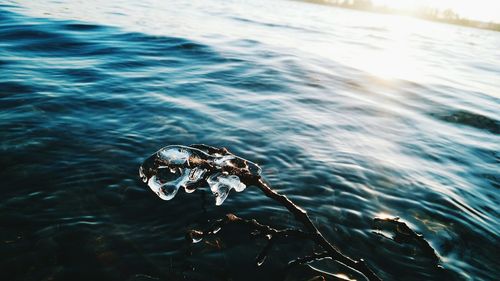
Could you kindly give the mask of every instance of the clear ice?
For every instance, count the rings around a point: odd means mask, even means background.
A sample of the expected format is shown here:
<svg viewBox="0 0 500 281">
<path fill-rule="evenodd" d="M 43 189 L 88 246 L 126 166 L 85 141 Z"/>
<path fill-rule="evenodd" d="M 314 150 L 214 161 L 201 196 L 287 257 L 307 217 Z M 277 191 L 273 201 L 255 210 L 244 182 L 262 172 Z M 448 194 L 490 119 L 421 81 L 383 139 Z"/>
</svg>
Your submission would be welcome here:
<svg viewBox="0 0 500 281">
<path fill-rule="evenodd" d="M 212 192 L 215 196 L 216 200 L 216 205 L 219 206 L 224 202 L 228 195 L 231 189 L 235 189 L 235 191 L 239 192 L 243 191 L 247 186 L 241 182 L 238 176 L 232 175 L 214 174 L 207 179 L 207 183 L 208 183 Z"/>
<path fill-rule="evenodd" d="M 161 177 L 154 175 L 148 179 L 148 185 L 154 193 L 155 192 L 162 200 L 170 200 L 175 197 L 179 189 L 179 188 L 183 187 L 187 193 L 192 193 L 195 189 L 190 188 L 190 186 L 200 180 L 203 176 L 206 170 L 202 169 L 189 169 L 185 168 L 184 170 L 172 170 L 166 167 L 161 167 L 158 169 L 169 169 L 168 171 L 161 171 L 173 174 L 174 176 L 171 181 L 166 181 Z"/>
<path fill-rule="evenodd" d="M 237 175 L 228 174 L 227 170 L 242 169 L 254 175 L 260 175 L 261 170 L 259 166 L 254 163 L 233 155 L 226 150 L 204 145 L 183 146 L 177 145 L 164 147 L 144 161 L 139 170 L 139 174 L 141 178 L 157 196 L 164 200 L 170 200 L 175 197 L 178 191 L 182 186 L 187 193 L 194 192 L 198 187 L 208 184 L 216 200 L 216 205 L 221 205 L 225 200 L 232 189 L 239 193 L 244 190 L 246 186 Z"/>
</svg>

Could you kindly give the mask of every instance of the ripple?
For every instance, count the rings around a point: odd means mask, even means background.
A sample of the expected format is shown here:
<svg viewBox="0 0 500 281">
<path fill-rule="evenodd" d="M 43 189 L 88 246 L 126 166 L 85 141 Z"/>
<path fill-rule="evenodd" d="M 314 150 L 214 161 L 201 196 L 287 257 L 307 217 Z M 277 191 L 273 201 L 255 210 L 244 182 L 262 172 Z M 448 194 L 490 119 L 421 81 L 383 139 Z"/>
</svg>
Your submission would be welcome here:
<svg viewBox="0 0 500 281">
<path fill-rule="evenodd" d="M 191 247 L 183 240 L 187 230 L 204 226 L 230 212 L 283 228 L 300 226 L 288 212 L 253 187 L 230 195 L 221 207 L 215 207 L 207 189 L 188 194 L 181 192 L 171 201 L 163 202 L 145 188 L 135 174 L 146 156 L 166 145 L 201 143 L 225 147 L 262 166 L 266 181 L 304 208 L 326 236 L 350 256 L 362 257 L 388 280 L 457 280 L 462 279 L 489 280 L 496 275 L 496 255 L 490 246 L 498 240 L 498 125 L 494 56 L 497 39 L 493 34 L 469 30 L 461 35 L 442 25 L 427 24 L 448 36 L 436 36 L 421 29 L 413 30 L 408 51 L 418 58 L 415 68 L 424 76 L 405 81 L 372 75 L 365 67 L 373 64 L 363 59 L 390 48 L 399 27 L 383 21 L 383 17 L 368 17 L 352 26 L 351 12 L 293 1 L 273 3 L 273 11 L 244 2 L 237 5 L 219 1 L 123 3 L 39 1 L 0 6 L 0 133 L 0 175 L 2 182 L 0 205 L 0 256 L 9 280 L 27 279 L 134 280 L 143 275 L 170 281 L 193 277 L 200 280 L 225 279 L 252 280 L 279 279 L 292 253 L 309 253 L 313 249 L 306 243 L 280 244 L 259 271 L 253 267 L 253 260 L 263 245 L 248 238 L 244 229 L 236 228 L 221 233 L 214 240 Z M 402 243 L 373 233 L 372 218 L 382 213 L 398 216 L 424 237 L 440 256 L 444 270 L 436 269 L 434 260 L 424 257 L 414 244 Z M 476 56 L 468 57 L 463 43 L 470 32 L 478 32 Z M 327 263 L 324 268 L 338 272 L 343 269 Z M 418 46 L 446 46 L 446 49 L 413 47 Z"/>
<path fill-rule="evenodd" d="M 479 129 L 488 131 L 494 134 L 500 134 L 500 123 L 499 121 L 480 114 L 475 113 L 468 111 L 463 110 L 459 111 L 455 111 L 447 114 L 432 114 L 442 120 L 448 122 L 468 126 Z"/>
</svg>

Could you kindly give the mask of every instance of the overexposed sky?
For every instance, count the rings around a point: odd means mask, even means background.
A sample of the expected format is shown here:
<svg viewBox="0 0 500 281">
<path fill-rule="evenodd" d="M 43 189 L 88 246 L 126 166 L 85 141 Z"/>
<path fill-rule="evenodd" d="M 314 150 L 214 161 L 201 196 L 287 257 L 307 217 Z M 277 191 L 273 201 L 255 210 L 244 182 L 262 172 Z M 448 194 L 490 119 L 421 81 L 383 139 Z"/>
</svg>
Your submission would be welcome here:
<svg viewBox="0 0 500 281">
<path fill-rule="evenodd" d="M 437 8 L 442 10 L 450 8 L 463 17 L 484 21 L 491 21 L 500 22 L 500 0 L 371 0 L 376 4 L 383 4 L 392 7 L 411 10 L 412 8 L 416 8 L 420 6 L 425 6 Z"/>
</svg>

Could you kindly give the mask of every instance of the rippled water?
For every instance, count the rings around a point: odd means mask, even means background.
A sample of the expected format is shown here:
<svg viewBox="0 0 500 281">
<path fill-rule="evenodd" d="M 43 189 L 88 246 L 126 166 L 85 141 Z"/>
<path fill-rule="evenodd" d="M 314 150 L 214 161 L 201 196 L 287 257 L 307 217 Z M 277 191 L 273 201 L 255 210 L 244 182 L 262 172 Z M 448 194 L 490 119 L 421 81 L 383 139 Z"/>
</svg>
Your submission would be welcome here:
<svg viewBox="0 0 500 281">
<path fill-rule="evenodd" d="M 264 176 L 272 186 L 306 209 L 325 235 L 350 257 L 363 258 L 384 280 L 498 280 L 499 206 L 499 153 L 500 33 L 396 17 L 357 12 L 292 1 L 146 1 L 136 4 L 131 1 L 2 1 L 0 7 L 0 130 L 1 141 L 0 254 L 1 280 L 280 280 L 285 276 L 284 265 L 298 253 L 307 253 L 311 246 L 295 241 L 276 246 L 262 267 L 255 267 L 254 260 L 263 244 L 250 239 L 245 229 L 231 227 L 207 242 L 191 245 L 184 240 L 185 233 L 229 212 L 284 228 L 298 223 L 281 207 L 252 188 L 231 195 L 222 206 L 215 206 L 210 191 L 180 192 L 173 201 L 160 201 L 138 178 L 137 169 L 144 159 L 164 145 L 202 143 L 228 147 L 231 151 L 261 165 Z M 407 246 L 373 233 L 374 216 L 397 216 L 426 238 L 438 254 L 446 273 L 436 270 L 431 263 Z M 323 269 L 338 272 L 331 264 L 323 263 Z"/>
</svg>

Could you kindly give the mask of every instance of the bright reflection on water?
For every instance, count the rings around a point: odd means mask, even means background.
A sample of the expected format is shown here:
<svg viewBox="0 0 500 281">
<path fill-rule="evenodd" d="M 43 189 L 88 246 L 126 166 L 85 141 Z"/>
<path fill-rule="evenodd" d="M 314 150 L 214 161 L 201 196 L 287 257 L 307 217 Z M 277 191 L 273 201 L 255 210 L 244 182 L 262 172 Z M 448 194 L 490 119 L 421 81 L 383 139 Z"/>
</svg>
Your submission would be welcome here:
<svg viewBox="0 0 500 281">
<path fill-rule="evenodd" d="M 500 33 L 410 19 L 338 9 L 295 1 L 145 1 L 4 1 L 0 6 L 0 127 L 1 137 L 0 261 L 9 280 L 143 280 L 147 279 L 174 280 L 265 280 L 282 278 L 284 265 L 297 253 L 308 253 L 308 246 L 300 243 L 278 244 L 261 268 L 256 269 L 253 262 L 262 245 L 249 240 L 243 229 L 220 230 L 218 238 L 189 246 L 183 239 L 187 229 L 198 227 L 229 212 L 282 227 L 296 225 L 287 212 L 251 188 L 232 194 L 217 208 L 209 191 L 180 192 L 169 202 L 159 200 L 137 177 L 137 169 L 145 158 L 165 145 L 201 143 L 228 147 L 232 152 L 259 164 L 270 184 L 308 210 L 325 235 L 350 256 L 363 258 L 387 280 L 444 280 L 426 259 L 416 254 L 410 246 L 385 239 L 371 232 L 374 216 L 399 217 L 428 240 L 440 257 L 450 279 L 497 280 L 498 255 L 494 250 L 499 238 L 498 210 L 500 54 Z M 343 277 L 345 273 L 326 262 L 319 267 Z"/>
</svg>

